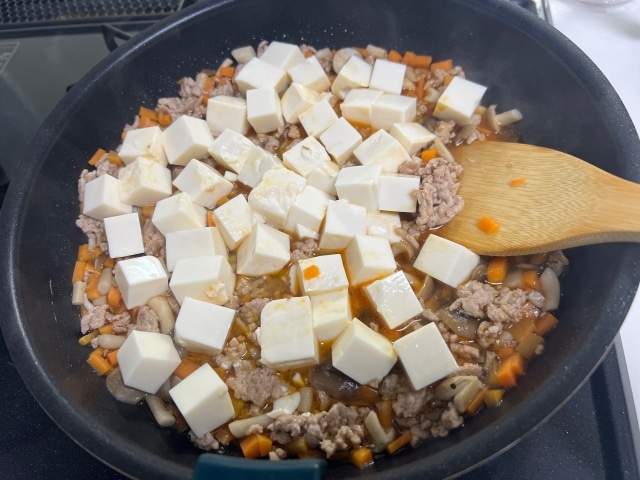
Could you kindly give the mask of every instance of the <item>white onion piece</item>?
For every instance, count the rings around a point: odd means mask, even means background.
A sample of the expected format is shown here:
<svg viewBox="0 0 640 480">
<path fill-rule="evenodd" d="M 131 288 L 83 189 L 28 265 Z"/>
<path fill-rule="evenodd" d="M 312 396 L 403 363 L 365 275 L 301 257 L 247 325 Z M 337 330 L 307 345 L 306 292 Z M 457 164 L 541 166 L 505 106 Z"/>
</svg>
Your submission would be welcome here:
<svg viewBox="0 0 640 480">
<path fill-rule="evenodd" d="M 395 430 L 391 428 L 385 430 L 380 423 L 378 415 L 375 411 L 371 410 L 364 421 L 365 426 L 375 444 L 374 451 L 377 453 L 382 451 L 395 437 Z"/>
<path fill-rule="evenodd" d="M 112 269 L 108 267 L 104 267 L 101 272 L 99 278 L 97 286 L 97 290 L 99 291 L 101 295 L 105 295 L 109 292 L 110 286 L 111 288 L 113 278 Z"/>
<path fill-rule="evenodd" d="M 259 425 L 265 427 L 276 420 L 266 414 L 261 415 L 242 419 L 233 421 L 228 424 L 229 429 L 233 435 L 237 438 L 241 438 L 247 435 L 249 428 L 255 425 Z"/>
<path fill-rule="evenodd" d="M 519 110 L 515 109 L 509 110 L 496 115 L 496 121 L 502 126 L 509 125 L 518 121 L 522 120 L 523 116 Z"/>
<path fill-rule="evenodd" d="M 515 268 L 517 269 L 510 269 L 507 273 L 503 282 L 503 285 L 510 288 L 517 288 L 521 285 L 522 279 L 522 270 Z"/>
<path fill-rule="evenodd" d="M 303 413 L 311 411 L 313 399 L 313 388 L 309 387 L 301 387 L 299 391 L 300 395 L 300 401 L 298 407 L 298 412 Z"/>
<path fill-rule="evenodd" d="M 356 50 L 352 48 L 347 47 L 341 49 L 336 52 L 333 58 L 333 70 L 337 75 L 343 67 L 350 58 L 355 55 L 362 59 L 362 55 Z"/>
<path fill-rule="evenodd" d="M 166 406 L 161 398 L 155 395 L 148 394 L 145 398 L 147 404 L 155 420 L 159 426 L 164 427 L 170 427 L 174 425 L 176 421 L 175 416 L 169 412 Z"/>
<path fill-rule="evenodd" d="M 80 280 L 73 283 L 72 298 L 72 305 L 79 306 L 84 305 L 84 298 L 87 286 L 85 282 Z"/>
<path fill-rule="evenodd" d="M 175 328 L 175 317 L 166 298 L 162 296 L 156 296 L 148 300 L 147 304 L 158 317 L 160 333 L 168 334 Z"/>
<path fill-rule="evenodd" d="M 547 266 L 540 276 L 540 283 L 542 291 L 545 297 L 545 301 L 543 307 L 544 310 L 551 311 L 558 309 L 560 298 L 560 282 L 555 272 Z"/>
<path fill-rule="evenodd" d="M 96 338 L 98 345 L 106 349 L 113 350 L 120 348 L 126 339 L 126 336 L 122 335 L 108 334 L 99 334 Z"/>
<path fill-rule="evenodd" d="M 121 373 L 120 368 L 116 367 L 107 375 L 106 382 L 107 390 L 119 401 L 125 403 L 134 405 L 140 402 L 145 396 L 145 392 L 124 385 Z"/>
</svg>

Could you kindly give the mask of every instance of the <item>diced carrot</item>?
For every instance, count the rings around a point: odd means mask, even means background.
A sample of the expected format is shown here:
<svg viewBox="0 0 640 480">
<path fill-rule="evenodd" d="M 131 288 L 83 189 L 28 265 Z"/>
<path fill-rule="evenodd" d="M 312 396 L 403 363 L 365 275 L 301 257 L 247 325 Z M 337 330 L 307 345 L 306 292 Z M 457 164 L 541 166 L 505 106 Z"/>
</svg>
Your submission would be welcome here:
<svg viewBox="0 0 640 480">
<path fill-rule="evenodd" d="M 502 347 L 496 349 L 496 353 L 500 359 L 503 359 L 508 357 L 512 355 L 515 351 L 513 347 Z"/>
<path fill-rule="evenodd" d="M 484 233 L 491 234 L 496 233 L 500 228 L 500 224 L 496 220 L 489 216 L 485 214 L 478 222 L 478 226 Z"/>
<path fill-rule="evenodd" d="M 87 261 L 85 265 L 85 273 L 88 273 L 95 276 L 99 276 L 101 272 L 101 270 L 97 268 L 96 267 L 93 261 Z"/>
<path fill-rule="evenodd" d="M 204 93 L 206 94 L 203 94 L 201 99 L 201 103 L 203 106 L 207 106 L 209 98 L 210 98 L 208 94 Z"/>
<path fill-rule="evenodd" d="M 242 452 L 245 458 L 259 458 L 267 456 L 272 447 L 272 441 L 268 436 L 261 434 L 252 434 L 241 440 L 240 445 Z"/>
<path fill-rule="evenodd" d="M 365 58 L 369 56 L 369 53 L 367 49 L 362 47 L 354 47 L 355 49 L 361 56 Z"/>
<path fill-rule="evenodd" d="M 521 354 L 517 352 L 502 360 L 496 371 L 496 375 L 502 386 L 506 389 L 516 386 L 517 381 L 517 377 L 523 375 L 525 370 L 525 362 L 524 358 Z"/>
<path fill-rule="evenodd" d="M 521 279 L 521 285 L 520 285 L 523 290 L 534 290 L 541 291 L 541 286 L 538 275 L 536 270 L 530 269 L 522 272 Z"/>
<path fill-rule="evenodd" d="M 113 284 L 109 289 L 107 296 L 107 303 L 111 309 L 117 309 L 122 299 L 120 289 Z"/>
<path fill-rule="evenodd" d="M 86 267 L 86 261 L 82 261 L 78 260 L 75 264 L 72 276 L 72 284 L 78 281 L 82 281 L 84 277 L 85 265 Z"/>
<path fill-rule="evenodd" d="M 432 57 L 427 55 L 416 55 L 414 52 L 406 51 L 401 61 L 405 65 L 418 68 L 429 68 L 432 61 Z"/>
<path fill-rule="evenodd" d="M 103 347 L 99 346 L 97 347 L 91 351 L 90 355 L 96 355 L 104 357 L 105 350 Z"/>
<path fill-rule="evenodd" d="M 495 407 L 499 405 L 506 390 L 502 389 L 489 389 L 484 392 L 484 398 L 485 404 L 489 407 Z"/>
<path fill-rule="evenodd" d="M 107 160 L 111 163 L 119 167 L 124 166 L 124 163 L 116 151 L 111 150 L 107 155 Z"/>
<path fill-rule="evenodd" d="M 151 218 L 153 215 L 155 209 L 155 205 L 146 205 L 141 208 L 142 217 L 143 216 L 147 218 Z"/>
<path fill-rule="evenodd" d="M 143 116 L 145 117 L 139 117 L 138 124 L 138 128 L 144 128 L 158 125 L 158 122 L 154 120 L 147 116 Z"/>
<path fill-rule="evenodd" d="M 111 371 L 113 367 L 111 363 L 100 355 L 91 353 L 87 359 L 87 363 L 89 363 L 98 374 L 102 376 L 105 375 Z"/>
<path fill-rule="evenodd" d="M 465 413 L 469 415 L 472 415 L 478 412 L 478 411 L 485 402 L 485 390 L 481 389 L 475 397 L 471 401 L 467 406 Z"/>
<path fill-rule="evenodd" d="M 517 178 L 514 178 L 510 180 L 510 184 L 512 187 L 516 187 L 520 186 L 526 182 L 527 178 L 525 177 L 521 177 Z"/>
<path fill-rule="evenodd" d="M 433 72 L 437 70 L 440 70 L 449 71 L 453 68 L 453 64 L 452 59 L 447 59 L 440 61 L 431 63 L 430 67 L 430 71 Z"/>
<path fill-rule="evenodd" d="M 91 158 L 90 158 L 88 162 L 90 166 L 95 166 L 100 159 L 105 155 L 106 151 L 102 148 L 98 148 Z"/>
<path fill-rule="evenodd" d="M 99 328 L 98 327 L 99 334 L 113 334 L 114 332 L 113 325 L 111 324 L 105 324 L 105 325 Z"/>
<path fill-rule="evenodd" d="M 118 361 L 117 357 L 118 351 L 120 349 L 116 349 L 109 352 L 106 357 L 107 361 L 114 367 L 118 366 Z"/>
<path fill-rule="evenodd" d="M 302 271 L 303 277 L 305 280 L 311 280 L 319 276 L 320 274 L 320 270 L 318 266 L 314 264 L 313 264 L 308 267 L 307 267 Z"/>
<path fill-rule="evenodd" d="M 188 358 L 183 358 L 181 362 L 173 373 L 182 380 L 199 368 L 200 366 L 199 364 Z"/>
<path fill-rule="evenodd" d="M 172 118 L 170 114 L 167 113 L 162 111 L 158 111 L 158 122 L 160 126 L 165 127 L 169 126 L 172 122 Z"/>
<path fill-rule="evenodd" d="M 454 75 L 450 75 L 448 74 L 444 76 L 443 84 L 445 87 L 449 85 L 453 79 L 454 77 Z"/>
<path fill-rule="evenodd" d="M 388 53 L 387 59 L 390 61 L 395 62 L 399 62 L 402 60 L 402 56 L 398 51 L 394 50 L 390 50 Z"/>
<path fill-rule="evenodd" d="M 208 210 L 207 213 L 207 226 L 210 227 L 215 227 L 216 225 L 214 216 L 212 210 Z"/>
<path fill-rule="evenodd" d="M 540 317 L 536 320 L 535 325 L 535 333 L 540 336 L 544 336 L 551 330 L 556 327 L 559 322 L 557 318 L 550 312 L 546 312 Z"/>
<path fill-rule="evenodd" d="M 105 259 L 103 263 L 103 267 L 108 268 L 113 268 L 115 265 L 115 259 L 109 257 Z"/>
<path fill-rule="evenodd" d="M 102 295 L 97 288 L 87 288 L 86 293 L 88 301 L 89 300 L 95 300 L 101 297 Z"/>
<path fill-rule="evenodd" d="M 410 431 L 405 431 L 405 432 L 387 445 L 386 450 L 388 454 L 393 454 L 409 443 L 412 439 L 412 435 Z"/>
<path fill-rule="evenodd" d="M 406 65 L 410 65 L 409 64 L 415 56 L 415 53 L 412 51 L 405 51 L 405 52 L 400 62 Z"/>
<path fill-rule="evenodd" d="M 125 305 L 123 300 L 121 299 L 118 305 L 114 308 L 112 306 L 112 313 L 116 315 L 124 312 L 127 310 L 126 305 Z"/>
<path fill-rule="evenodd" d="M 353 449 L 350 453 L 350 460 L 352 464 L 361 469 L 373 464 L 373 454 L 371 449 L 367 447 L 362 446 Z"/>
<path fill-rule="evenodd" d="M 392 407 L 392 401 L 388 399 L 384 399 L 376 402 L 375 407 L 378 418 L 382 427 L 386 429 L 392 427 L 392 418 L 393 414 Z"/>
<path fill-rule="evenodd" d="M 213 77 L 209 76 L 208 75 L 203 84 L 202 90 L 206 93 L 209 93 L 215 86 L 215 81 Z"/>
<path fill-rule="evenodd" d="M 508 266 L 508 258 L 495 256 L 496 257 L 492 257 L 487 266 L 487 281 L 491 283 L 499 283 L 503 282 L 507 272 Z"/>
<path fill-rule="evenodd" d="M 227 77 L 231 78 L 234 76 L 235 72 L 235 67 L 231 66 L 226 66 L 228 67 L 221 67 L 219 70 L 219 75 L 223 77 Z"/>
<path fill-rule="evenodd" d="M 437 157 L 437 152 L 435 148 L 433 148 L 422 151 L 421 155 L 421 159 L 423 162 L 427 162 Z"/>
<path fill-rule="evenodd" d="M 140 118 L 147 118 L 154 121 L 157 121 L 157 113 L 155 110 L 142 106 L 140 106 L 138 114 Z"/>
<path fill-rule="evenodd" d="M 418 100 L 422 100 L 424 97 L 425 93 L 425 89 L 426 77 L 424 76 L 419 79 L 417 84 L 416 87 L 416 96 Z"/>
<path fill-rule="evenodd" d="M 313 51 L 309 49 L 304 52 L 304 56 L 305 58 L 309 58 L 315 55 Z"/>
<path fill-rule="evenodd" d="M 77 260 L 86 262 L 91 261 L 95 260 L 94 259 L 93 255 L 89 248 L 88 244 L 83 244 L 79 246 L 78 251 Z"/>
</svg>

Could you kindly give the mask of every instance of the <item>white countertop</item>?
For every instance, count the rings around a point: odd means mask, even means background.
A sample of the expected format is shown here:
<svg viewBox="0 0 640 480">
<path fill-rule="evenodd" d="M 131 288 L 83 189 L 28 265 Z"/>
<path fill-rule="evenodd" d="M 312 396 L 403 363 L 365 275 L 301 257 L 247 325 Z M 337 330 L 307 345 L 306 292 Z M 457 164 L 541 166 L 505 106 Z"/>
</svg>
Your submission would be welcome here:
<svg viewBox="0 0 640 480">
<path fill-rule="evenodd" d="M 595 7 L 584 6 L 572 0 L 549 0 L 552 24 L 569 38 L 587 54 L 609 79 L 624 103 L 637 129 L 640 133 L 640 0 L 632 0 L 617 6 Z M 637 344 L 640 339 L 640 294 L 637 294 L 620 333 L 634 399 L 636 413 L 640 415 L 640 349 Z"/>
</svg>

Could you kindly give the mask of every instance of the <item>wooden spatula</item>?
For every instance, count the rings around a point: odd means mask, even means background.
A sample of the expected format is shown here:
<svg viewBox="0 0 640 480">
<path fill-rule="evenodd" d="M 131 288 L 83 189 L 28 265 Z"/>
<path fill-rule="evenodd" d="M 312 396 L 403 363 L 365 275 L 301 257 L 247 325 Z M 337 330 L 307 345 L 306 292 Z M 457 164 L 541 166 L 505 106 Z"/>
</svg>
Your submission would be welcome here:
<svg viewBox="0 0 640 480">
<path fill-rule="evenodd" d="M 640 185 L 614 176 L 570 155 L 555 150 L 524 144 L 487 141 L 478 141 L 451 150 L 457 161 L 464 167 L 459 192 L 465 202 L 463 211 L 447 224 L 435 233 L 463 245 L 476 253 L 490 255 L 513 255 L 535 253 L 605 242 L 640 242 Z M 484 215 L 494 220 L 500 227 L 494 234 L 485 233 L 477 224 Z"/>
</svg>

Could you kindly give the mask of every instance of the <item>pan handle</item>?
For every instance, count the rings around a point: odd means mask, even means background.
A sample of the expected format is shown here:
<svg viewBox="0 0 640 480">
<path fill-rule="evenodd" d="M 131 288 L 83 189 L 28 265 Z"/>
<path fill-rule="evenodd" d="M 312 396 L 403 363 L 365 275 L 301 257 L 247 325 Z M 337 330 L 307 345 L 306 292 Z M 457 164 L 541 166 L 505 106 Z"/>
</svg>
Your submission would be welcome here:
<svg viewBox="0 0 640 480">
<path fill-rule="evenodd" d="M 244 480 L 248 479 L 257 480 L 296 480 L 300 479 L 309 480 L 322 480 L 326 469 L 326 461 L 321 459 L 288 460 L 284 461 L 255 460 L 210 453 L 204 453 L 199 456 L 194 469 L 192 480 L 209 480 L 217 478 L 228 480 Z"/>
</svg>

